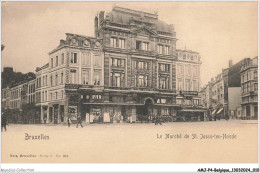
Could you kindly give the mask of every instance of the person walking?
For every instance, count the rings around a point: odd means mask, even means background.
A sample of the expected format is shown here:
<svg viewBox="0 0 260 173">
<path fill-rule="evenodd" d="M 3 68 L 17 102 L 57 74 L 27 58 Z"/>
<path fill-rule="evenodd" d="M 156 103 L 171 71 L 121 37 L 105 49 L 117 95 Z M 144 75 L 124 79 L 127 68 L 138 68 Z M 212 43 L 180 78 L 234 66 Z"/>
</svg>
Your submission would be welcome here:
<svg viewBox="0 0 260 173">
<path fill-rule="evenodd" d="M 68 124 L 68 127 L 70 127 L 71 122 L 71 118 L 69 116 L 67 120 Z"/>
<path fill-rule="evenodd" d="M 83 129 L 83 127 L 81 117 L 82 116 L 78 115 L 77 120 L 77 124 L 76 128 L 78 128 L 78 124 L 80 124 Z"/>
<path fill-rule="evenodd" d="M 159 113 L 157 113 L 155 119 L 155 125 L 159 125 L 158 124 L 162 125 L 161 121 L 161 117 L 160 117 Z"/>
<path fill-rule="evenodd" d="M 2 112 L 1 119 L 1 130 L 2 132 L 4 127 L 5 131 L 7 130 L 6 127 L 7 123 L 7 119 L 5 114 Z"/>
</svg>

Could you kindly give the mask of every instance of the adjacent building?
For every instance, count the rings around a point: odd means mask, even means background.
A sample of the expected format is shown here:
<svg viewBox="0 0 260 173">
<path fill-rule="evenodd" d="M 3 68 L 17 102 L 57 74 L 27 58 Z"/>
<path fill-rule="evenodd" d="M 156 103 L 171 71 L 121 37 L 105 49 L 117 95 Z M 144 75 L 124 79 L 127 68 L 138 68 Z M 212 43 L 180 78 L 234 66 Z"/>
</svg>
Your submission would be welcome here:
<svg viewBox="0 0 260 173">
<path fill-rule="evenodd" d="M 220 118 L 224 118 L 228 115 L 231 119 L 237 117 L 238 112 L 237 111 L 239 108 L 241 104 L 241 82 L 240 71 L 244 61 L 244 59 L 233 65 L 232 60 L 229 61 L 229 68 L 225 69 L 222 69 L 222 73 L 221 73 L 214 78 L 213 77 L 209 83 L 204 87 L 202 88 L 201 92 L 202 102 L 203 106 L 207 107 L 208 111 L 207 115 L 213 117 L 211 116 L 216 116 Z"/>
<path fill-rule="evenodd" d="M 199 119 L 204 120 L 204 114 L 205 110 L 201 106 L 201 99 L 198 93 L 199 93 L 200 83 L 200 64 L 201 66 L 200 56 L 198 52 L 196 52 L 189 50 L 177 50 L 176 70 L 176 78 L 177 88 L 176 86 L 177 93 L 176 100 L 176 104 L 180 106 L 181 108 L 178 112 L 178 117 L 185 117 L 186 120 L 196 119 L 201 118 Z"/>
<path fill-rule="evenodd" d="M 243 62 L 243 64 L 240 72 L 241 76 L 241 91 L 242 101 L 241 105 L 242 109 L 241 118 L 246 119 L 257 119 L 258 117 L 258 57 L 254 57 L 256 58 L 246 58 Z"/>
</svg>

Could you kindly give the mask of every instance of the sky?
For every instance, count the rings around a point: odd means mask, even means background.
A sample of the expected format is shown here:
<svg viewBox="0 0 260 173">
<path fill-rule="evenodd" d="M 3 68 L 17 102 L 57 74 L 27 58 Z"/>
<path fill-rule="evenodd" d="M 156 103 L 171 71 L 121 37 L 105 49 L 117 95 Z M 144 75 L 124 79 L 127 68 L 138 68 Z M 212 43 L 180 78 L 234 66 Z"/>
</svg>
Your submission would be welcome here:
<svg viewBox="0 0 260 173">
<path fill-rule="evenodd" d="M 30 71 L 35 72 L 36 67 L 42 66 L 48 62 L 48 53 L 59 45 L 59 40 L 65 39 L 65 33 L 72 33 L 91 36 L 94 36 L 94 18 L 98 11 L 110 12 L 114 5 L 140 10 L 153 12 L 158 10 L 159 19 L 175 26 L 177 40 L 177 49 L 186 49 L 195 51 L 200 53 L 202 62 L 201 67 L 201 87 L 205 85 L 211 78 L 221 73 L 222 69 L 228 67 L 228 61 L 233 59 L 233 64 L 247 57 L 254 57 L 258 55 L 258 30 L 257 1 L 253 2 L 2 2 L 1 13 L 1 42 L 6 46 L 2 53 L 2 68 L 8 66 L 14 67 L 15 71 L 26 72 Z"/>
</svg>

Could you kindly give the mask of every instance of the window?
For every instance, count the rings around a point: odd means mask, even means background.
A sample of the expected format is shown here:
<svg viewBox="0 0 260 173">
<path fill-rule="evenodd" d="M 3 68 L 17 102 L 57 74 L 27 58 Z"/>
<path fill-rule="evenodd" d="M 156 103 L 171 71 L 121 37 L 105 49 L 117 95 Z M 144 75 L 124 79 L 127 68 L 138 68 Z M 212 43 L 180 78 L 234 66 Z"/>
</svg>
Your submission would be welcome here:
<svg viewBox="0 0 260 173">
<path fill-rule="evenodd" d="M 254 91 L 258 91 L 258 84 L 256 83 L 254 83 Z"/>
<path fill-rule="evenodd" d="M 94 66 L 99 67 L 101 67 L 102 61 L 100 60 L 102 60 L 100 56 L 96 55 L 94 57 Z"/>
<path fill-rule="evenodd" d="M 169 77 L 161 77 L 160 75 L 159 80 L 159 89 L 169 89 Z"/>
<path fill-rule="evenodd" d="M 56 74 L 55 77 L 55 84 L 57 87 L 58 83 L 58 74 Z"/>
<path fill-rule="evenodd" d="M 136 41 L 136 49 L 141 50 L 142 48 L 142 42 L 140 41 Z"/>
<path fill-rule="evenodd" d="M 45 85 L 45 76 L 44 75 L 42 79 L 43 79 L 42 85 L 43 84 L 44 87 Z"/>
<path fill-rule="evenodd" d="M 111 37 L 110 40 L 110 46 L 113 47 L 117 47 L 117 39 L 113 37 Z"/>
<path fill-rule="evenodd" d="M 186 86 L 185 90 L 188 91 L 192 90 L 191 89 L 190 79 L 186 79 Z"/>
<path fill-rule="evenodd" d="M 77 53 L 71 53 L 71 63 L 72 63 L 76 64 L 77 62 Z"/>
<path fill-rule="evenodd" d="M 257 79 L 258 78 L 256 69 L 254 72 L 254 79 Z"/>
<path fill-rule="evenodd" d="M 196 80 L 193 80 L 193 91 L 198 91 L 198 84 Z"/>
<path fill-rule="evenodd" d="M 82 57 L 82 65 L 84 65 L 89 66 L 90 64 L 90 54 L 86 53 L 84 53 Z"/>
<path fill-rule="evenodd" d="M 59 98 L 58 97 L 58 94 L 56 90 L 55 95 L 55 99 Z"/>
<path fill-rule="evenodd" d="M 178 67 L 177 71 L 178 69 L 178 72 L 179 75 L 183 74 L 183 66 L 181 65 L 176 66 Z"/>
<path fill-rule="evenodd" d="M 89 84 L 89 71 L 87 70 L 83 70 L 82 73 L 82 84 Z"/>
<path fill-rule="evenodd" d="M 61 72 L 61 75 L 60 84 L 63 84 L 63 80 L 64 76 L 63 78 L 63 72 Z"/>
<path fill-rule="evenodd" d="M 138 68 L 143 69 L 144 69 L 144 62 L 139 62 L 138 64 Z"/>
<path fill-rule="evenodd" d="M 101 80 L 101 71 L 99 71 L 95 70 L 94 73 L 93 78 L 94 82 L 93 80 L 94 85 L 100 85 L 101 83 L 100 84 Z"/>
<path fill-rule="evenodd" d="M 47 102 L 47 91 L 45 91 L 45 99 Z"/>
<path fill-rule="evenodd" d="M 64 94 L 62 90 L 61 92 L 61 98 L 65 97 L 64 96 Z"/>
<path fill-rule="evenodd" d="M 185 61 L 186 57 L 186 53 L 183 54 L 183 58 Z"/>
<path fill-rule="evenodd" d="M 51 74 L 50 79 L 50 85 L 53 86 L 53 79 Z"/>
<path fill-rule="evenodd" d="M 169 46 L 165 46 L 165 54 L 168 55 L 169 55 L 169 49 L 170 47 Z"/>
<path fill-rule="evenodd" d="M 50 93 L 50 100 L 52 100 L 52 93 Z"/>
<path fill-rule="evenodd" d="M 170 64 L 163 64 L 159 63 L 159 69 L 160 71 L 169 72 L 170 70 Z"/>
<path fill-rule="evenodd" d="M 58 56 L 56 56 L 56 68 L 58 65 Z"/>
<path fill-rule="evenodd" d="M 44 98 L 45 94 L 44 96 L 44 90 L 42 93 L 42 102 L 44 102 Z"/>
<path fill-rule="evenodd" d="M 179 91 L 182 90 L 182 85 L 183 87 L 182 80 L 183 79 L 178 79 L 178 89 Z"/>
<path fill-rule="evenodd" d="M 197 66 L 193 66 L 193 75 L 198 75 L 198 73 Z"/>
<path fill-rule="evenodd" d="M 64 64 L 64 53 L 62 53 L 61 64 Z"/>
<path fill-rule="evenodd" d="M 48 85 L 47 80 L 47 74 L 45 77 L 45 85 Z"/>
<path fill-rule="evenodd" d="M 77 82 L 77 71 L 75 69 L 71 69 L 70 71 L 71 79 L 71 84 L 76 84 Z"/>
<path fill-rule="evenodd" d="M 123 48 L 124 50 L 125 46 L 125 39 L 121 39 L 120 37 L 119 42 L 119 48 Z"/>
<path fill-rule="evenodd" d="M 139 87 L 144 87 L 148 86 L 148 76 L 144 75 L 137 75 L 136 78 L 136 86 Z"/>
<path fill-rule="evenodd" d="M 251 77 L 251 71 L 249 71 L 248 74 L 249 74 L 248 78 L 250 81 Z"/>
<path fill-rule="evenodd" d="M 149 49 L 149 43 L 148 42 L 144 42 L 143 45 L 143 50 L 148 51 Z"/>
<path fill-rule="evenodd" d="M 158 50 L 157 50 L 159 54 L 163 54 L 163 45 L 158 45 L 157 49 L 158 47 Z"/>
<path fill-rule="evenodd" d="M 53 68 L 53 58 L 51 58 L 51 68 Z"/>
<path fill-rule="evenodd" d="M 112 58 L 112 66 L 117 67 L 125 67 L 125 60 L 124 59 Z"/>
<path fill-rule="evenodd" d="M 110 78 L 111 76 L 111 86 L 122 87 L 124 86 L 124 74 L 122 73 L 116 73 L 112 72 Z"/>
</svg>

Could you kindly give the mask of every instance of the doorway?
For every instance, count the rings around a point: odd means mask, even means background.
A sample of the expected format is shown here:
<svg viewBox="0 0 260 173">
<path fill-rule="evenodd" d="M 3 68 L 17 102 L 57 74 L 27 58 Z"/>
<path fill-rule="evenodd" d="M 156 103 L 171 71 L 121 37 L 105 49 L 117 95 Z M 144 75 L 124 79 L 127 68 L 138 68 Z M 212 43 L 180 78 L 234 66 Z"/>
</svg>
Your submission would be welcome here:
<svg viewBox="0 0 260 173">
<path fill-rule="evenodd" d="M 147 116 L 152 114 L 153 112 L 153 103 L 154 103 L 152 99 L 151 98 L 147 98 L 145 101 L 144 110 L 144 116 Z"/>
<path fill-rule="evenodd" d="M 250 106 L 246 106 L 246 116 L 250 116 Z"/>
</svg>

